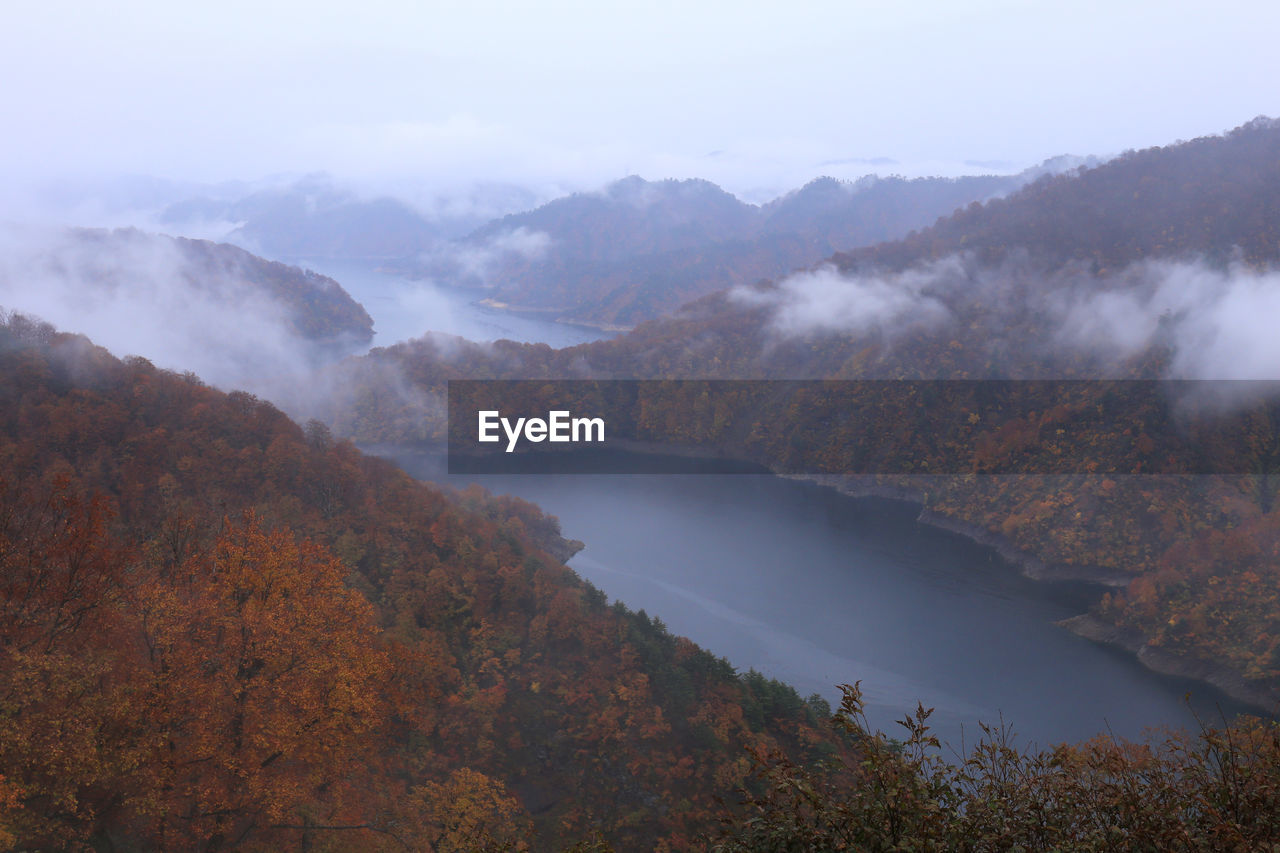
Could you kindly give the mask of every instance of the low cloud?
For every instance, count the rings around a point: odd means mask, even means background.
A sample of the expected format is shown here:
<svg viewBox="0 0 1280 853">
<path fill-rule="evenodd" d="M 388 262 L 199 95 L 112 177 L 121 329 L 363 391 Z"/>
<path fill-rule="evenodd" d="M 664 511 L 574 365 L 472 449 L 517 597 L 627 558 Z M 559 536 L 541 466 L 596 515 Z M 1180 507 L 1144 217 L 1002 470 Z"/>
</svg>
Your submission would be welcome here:
<svg viewBox="0 0 1280 853">
<path fill-rule="evenodd" d="M 197 373 L 205 381 L 226 389 L 241 388 L 267 397 L 309 371 L 324 355 L 318 346 L 302 338 L 290 325 L 287 308 L 230 269 L 195 271 L 174 241 L 136 232 L 75 232 L 58 229 L 10 228 L 0 232 L 0 306 L 45 320 L 63 331 L 83 334 L 120 357 L 139 355 L 164 368 Z"/>
<path fill-rule="evenodd" d="M 922 268 L 899 273 L 846 276 L 830 265 L 793 275 L 767 290 L 743 287 L 731 291 L 731 299 L 743 304 L 771 306 L 774 310 L 768 326 L 771 331 L 785 337 L 879 333 L 890 335 L 899 330 L 916 325 L 935 326 L 945 323 L 951 314 L 938 295 L 940 290 L 954 287 L 954 277 L 966 275 L 963 267 L 955 258 Z"/>
<path fill-rule="evenodd" d="M 1081 264 L 1049 271 L 1017 253 L 999 265 L 981 267 L 972 256 L 959 255 L 900 272 L 842 273 L 830 266 L 795 274 L 768 288 L 736 288 L 730 298 L 741 304 L 771 308 L 767 328 L 777 339 L 878 335 L 884 340 L 921 327 L 943 333 L 953 326 L 957 338 L 1001 355 L 997 365 L 1008 375 L 1020 375 L 1025 365 L 1010 360 L 1029 356 L 1041 363 L 1071 363 L 1101 378 L 1127 375 L 1133 359 L 1152 354 L 1159 356 L 1167 379 L 1280 379 L 1280 336 L 1275 333 L 1275 318 L 1280 316 L 1280 271 L 1254 269 L 1238 262 L 1215 264 L 1205 260 L 1143 260 L 1113 274 L 1098 276 Z M 1028 340 L 1026 329 L 1040 330 Z"/>
<path fill-rule="evenodd" d="M 545 254 L 552 241 L 549 234 L 522 226 L 500 233 L 489 239 L 485 247 L 491 252 L 503 254 L 513 254 L 526 259 L 539 259 Z"/>
<path fill-rule="evenodd" d="M 1275 318 L 1280 317 L 1280 271 L 1257 271 L 1237 262 L 1218 268 L 1203 262 L 1151 261 L 1135 265 L 1118 276 L 1124 287 L 1098 293 L 1077 291 L 1060 302 L 1063 316 L 1058 339 L 1067 345 L 1104 350 L 1121 359 L 1161 343 L 1170 347 L 1173 353 L 1169 368 L 1170 377 L 1193 379 L 1280 379 L 1280 335 L 1276 334 Z"/>
<path fill-rule="evenodd" d="M 549 234 L 521 226 L 491 235 L 483 239 L 443 245 L 422 258 L 427 271 L 433 279 L 471 286 L 491 287 L 504 266 L 514 263 L 524 263 L 538 261 L 545 257 L 553 242 Z"/>
</svg>

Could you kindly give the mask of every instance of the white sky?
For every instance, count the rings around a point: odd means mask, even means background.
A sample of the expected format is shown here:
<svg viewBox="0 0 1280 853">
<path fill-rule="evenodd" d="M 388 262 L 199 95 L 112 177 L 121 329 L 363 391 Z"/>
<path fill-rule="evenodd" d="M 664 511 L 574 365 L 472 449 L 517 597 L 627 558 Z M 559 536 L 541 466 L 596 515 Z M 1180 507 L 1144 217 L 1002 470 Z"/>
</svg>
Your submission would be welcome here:
<svg viewBox="0 0 1280 853">
<path fill-rule="evenodd" d="M 1020 167 L 1059 153 L 1104 154 L 1227 130 L 1259 114 L 1280 115 L 1280 2 L 1030 2 L 1026 0 L 791 2 L 606 2 L 443 2 L 173 2 L 6 0 L 0 38 L 0 179 L 80 178 L 125 172 L 210 180 L 321 170 L 357 180 L 604 182 L 635 171 L 648 178 L 704 176 L 738 192 L 766 186 L 790 187 L 827 172 L 851 177 L 873 170 L 858 158 L 890 157 L 902 164 L 878 169 L 913 174 L 950 170 L 969 159 Z"/>
</svg>

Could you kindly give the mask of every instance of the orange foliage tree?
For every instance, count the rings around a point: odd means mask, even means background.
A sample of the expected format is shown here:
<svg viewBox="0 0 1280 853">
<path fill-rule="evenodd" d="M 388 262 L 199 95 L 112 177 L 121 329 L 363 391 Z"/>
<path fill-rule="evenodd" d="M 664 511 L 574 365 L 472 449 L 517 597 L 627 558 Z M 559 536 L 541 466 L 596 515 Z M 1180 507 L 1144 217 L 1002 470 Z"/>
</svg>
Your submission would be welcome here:
<svg viewBox="0 0 1280 853">
<path fill-rule="evenodd" d="M 342 824 L 346 797 L 357 796 L 341 784 L 359 771 L 357 748 L 364 736 L 380 726 L 384 712 L 380 697 L 389 662 L 378 646 L 371 605 L 343 582 L 346 572 L 338 559 L 310 542 L 298 542 L 286 531 L 265 532 L 254 514 L 246 512 L 239 522 L 227 525 L 213 549 L 187 560 L 169 577 L 138 592 L 138 602 L 155 685 L 156 711 L 167 742 L 156 770 L 163 774 L 164 833 L 209 844 L 240 843 L 256 831 L 295 830 Z"/>
</svg>

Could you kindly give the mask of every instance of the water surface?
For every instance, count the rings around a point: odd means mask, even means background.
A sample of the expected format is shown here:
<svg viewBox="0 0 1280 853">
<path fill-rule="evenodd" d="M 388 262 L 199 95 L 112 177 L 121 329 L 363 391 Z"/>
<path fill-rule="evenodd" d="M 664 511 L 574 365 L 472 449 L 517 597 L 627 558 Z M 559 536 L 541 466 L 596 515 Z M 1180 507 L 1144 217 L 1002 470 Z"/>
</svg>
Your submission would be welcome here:
<svg viewBox="0 0 1280 853">
<path fill-rule="evenodd" d="M 978 721 L 1011 723 L 1023 742 L 1047 743 L 1082 739 L 1105 731 L 1135 739 L 1150 725 L 1194 726 L 1195 714 L 1214 722 L 1243 708 L 1207 685 L 1151 673 L 1131 655 L 1081 639 L 1054 623 L 1084 611 L 1098 591 L 1080 584 L 1047 584 L 1026 579 L 990 549 L 953 534 L 916 523 L 912 506 L 884 501 L 851 499 L 812 485 L 763 475 L 490 476 L 466 478 L 495 491 L 530 499 L 560 518 L 564 535 L 588 543 L 568 564 L 614 599 L 658 617 L 672 630 L 729 659 L 741 672 L 753 668 L 792 684 L 804 696 L 815 692 L 838 702 L 837 684 L 861 681 L 873 723 L 891 734 L 903 731 L 893 723 L 919 702 L 936 709 L 932 721 L 940 734 L 954 743 L 975 737 Z M 411 473 L 431 471 L 431 464 L 411 455 L 399 459 Z"/>
</svg>

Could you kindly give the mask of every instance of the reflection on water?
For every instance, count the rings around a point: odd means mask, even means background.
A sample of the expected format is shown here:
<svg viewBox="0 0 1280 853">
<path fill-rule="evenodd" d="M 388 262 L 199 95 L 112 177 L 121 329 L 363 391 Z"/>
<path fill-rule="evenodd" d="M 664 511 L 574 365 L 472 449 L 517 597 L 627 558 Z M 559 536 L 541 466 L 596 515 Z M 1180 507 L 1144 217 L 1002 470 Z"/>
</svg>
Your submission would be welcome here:
<svg viewBox="0 0 1280 853">
<path fill-rule="evenodd" d="M 660 618 L 670 629 L 729 659 L 741 672 L 750 667 L 793 684 L 803 696 L 816 692 L 836 701 L 836 684 L 861 680 L 873 724 L 894 735 L 895 723 L 919 701 L 936 708 L 932 721 L 944 740 L 973 742 L 978 721 L 1012 723 L 1021 743 L 1078 740 L 1104 731 L 1137 738 L 1147 726 L 1195 724 L 1183 696 L 1190 691 L 1194 712 L 1211 721 L 1242 708 L 1208 686 L 1151 673 L 1127 653 L 1098 646 L 1053 624 L 1083 611 L 1094 592 L 1080 585 L 1044 584 L 1024 578 L 987 548 L 917 523 L 909 505 L 847 498 L 811 485 L 767 476 L 541 476 L 471 477 L 495 492 L 520 495 L 560 517 L 565 535 L 588 543 L 569 565 L 612 597 Z M 399 457 L 410 473 L 428 471 L 421 457 Z"/>
</svg>

